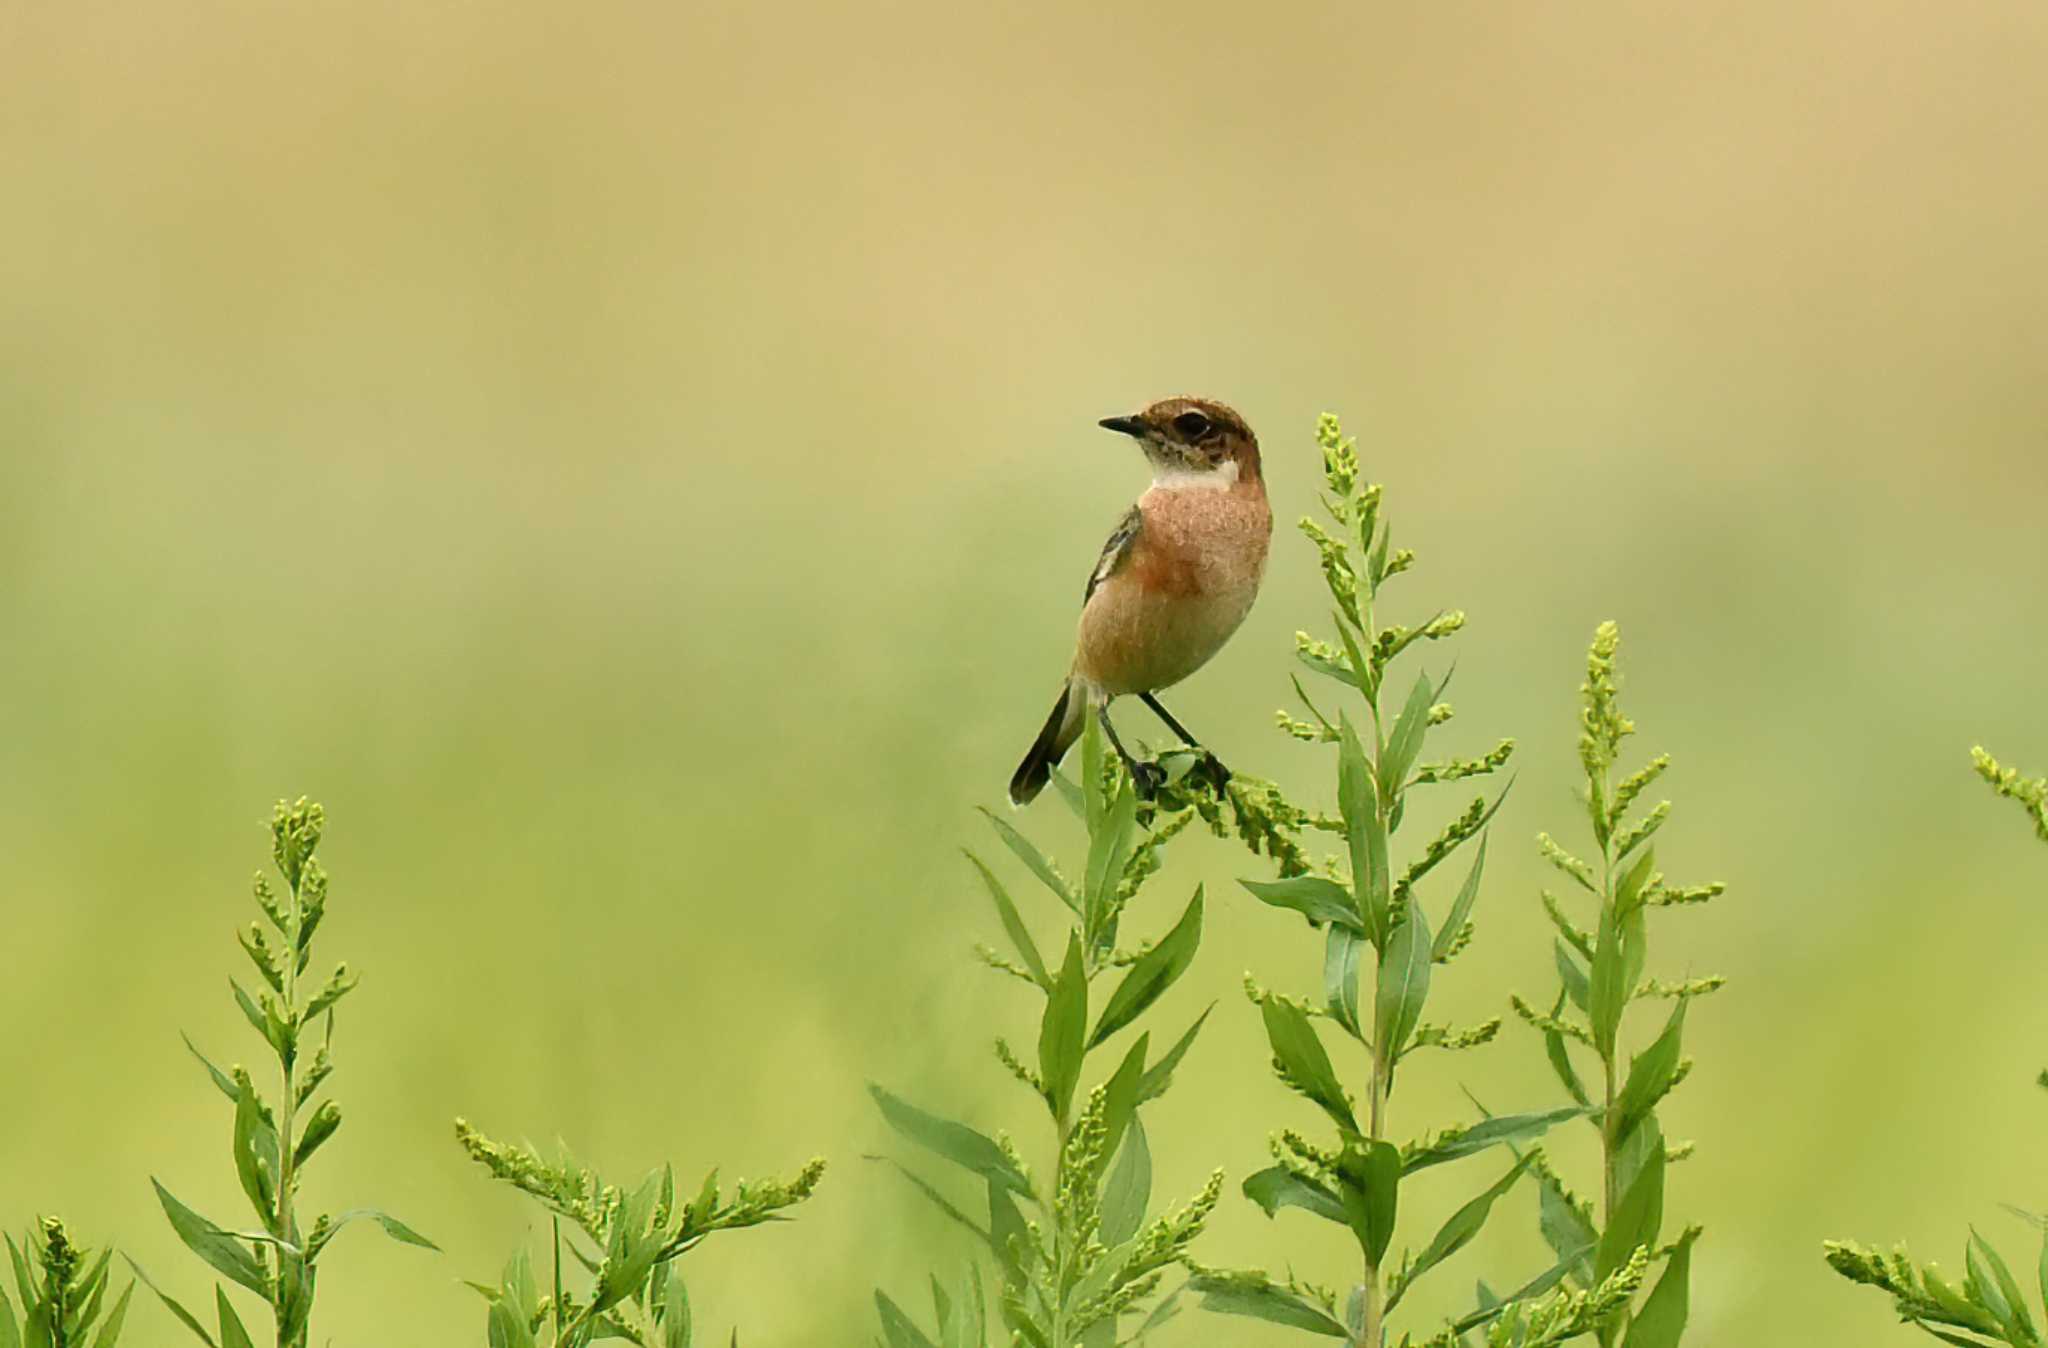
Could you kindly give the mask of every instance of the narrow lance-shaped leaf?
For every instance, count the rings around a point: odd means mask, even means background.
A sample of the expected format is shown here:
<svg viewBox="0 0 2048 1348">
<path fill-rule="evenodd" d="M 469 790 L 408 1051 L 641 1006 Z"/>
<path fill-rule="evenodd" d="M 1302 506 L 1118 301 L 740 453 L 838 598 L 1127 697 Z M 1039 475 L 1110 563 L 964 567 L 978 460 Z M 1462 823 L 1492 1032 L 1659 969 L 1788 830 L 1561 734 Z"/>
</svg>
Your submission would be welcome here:
<svg viewBox="0 0 2048 1348">
<path fill-rule="evenodd" d="M 1337 925 L 1362 934 L 1366 928 L 1351 891 L 1331 880 L 1318 876 L 1299 876 L 1270 882 L 1243 880 L 1240 884 L 1257 899 L 1271 906 L 1298 912 L 1312 923 Z"/>
<path fill-rule="evenodd" d="M 1611 1125 L 1611 1135 L 1615 1144 L 1626 1141 L 1635 1128 L 1669 1090 L 1681 1061 L 1681 1038 L 1688 999 L 1680 996 L 1661 1034 L 1644 1052 L 1635 1056 L 1615 1106 L 1616 1116 Z"/>
<path fill-rule="evenodd" d="M 1012 900 L 988 866 L 972 852 L 963 852 L 981 877 L 990 895 L 1004 929 L 1026 970 L 1041 988 L 1050 989 L 1051 979 L 1036 945 Z"/>
<path fill-rule="evenodd" d="M 1150 1195 L 1152 1176 L 1151 1158 L 1142 1123 L 1134 1119 L 1128 1128 L 1104 1186 L 1100 1234 L 1104 1245 L 1114 1248 L 1135 1234 L 1142 1223 Z"/>
<path fill-rule="evenodd" d="M 1258 1286 L 1220 1278 L 1198 1276 L 1190 1280 L 1190 1287 L 1202 1295 L 1202 1308 L 1213 1312 L 1243 1316 L 1340 1339 L 1348 1337 L 1346 1329 L 1320 1307 L 1283 1288 L 1269 1285 Z"/>
<path fill-rule="evenodd" d="M 1350 1223 L 1370 1264 L 1379 1265 L 1390 1243 L 1398 1214 L 1398 1189 L 1402 1171 L 1400 1150 L 1387 1141 L 1371 1140 L 1362 1152 L 1348 1146 L 1340 1157 L 1338 1171 L 1345 1184 L 1340 1196 Z"/>
<path fill-rule="evenodd" d="M 1380 763 L 1379 786 L 1382 801 L 1390 808 L 1419 752 L 1428 728 L 1428 714 L 1433 698 L 1433 686 L 1427 675 L 1418 677 L 1390 734 Z"/>
<path fill-rule="evenodd" d="M 1164 1094 L 1171 1082 L 1172 1074 L 1187 1053 L 1213 1008 L 1212 1002 L 1158 1062 L 1149 1067 L 1141 1079 L 1138 1100 L 1141 1105 Z"/>
<path fill-rule="evenodd" d="M 1566 1106 L 1543 1111 L 1489 1117 L 1456 1134 L 1439 1139 L 1428 1146 L 1414 1149 L 1404 1162 L 1404 1174 L 1474 1154 L 1497 1145 L 1519 1141 L 1539 1136 L 1557 1123 L 1583 1116 L 1587 1111 L 1584 1107 Z"/>
<path fill-rule="evenodd" d="M 1483 1227 L 1495 1202 L 1517 1182 L 1534 1159 L 1534 1152 L 1522 1156 L 1504 1176 L 1458 1209 L 1446 1222 L 1429 1244 L 1415 1260 L 1399 1290 L 1387 1303 L 1386 1309 L 1390 1312 L 1421 1275 L 1450 1257 L 1471 1241 Z"/>
<path fill-rule="evenodd" d="M 1079 935 L 1071 935 L 1066 958 L 1043 1012 L 1039 1045 L 1039 1064 L 1046 1100 L 1056 1119 L 1066 1119 L 1082 1065 L 1087 1027 L 1087 981 Z"/>
<path fill-rule="evenodd" d="M 1018 857 L 1040 882 L 1069 908 L 1078 914 L 1081 910 L 1080 900 L 1049 859 L 1033 844 L 1007 822 L 992 812 L 984 809 L 983 813 L 1006 846 Z"/>
<path fill-rule="evenodd" d="M 1340 1125 L 1357 1133 L 1356 1118 L 1329 1059 L 1306 1014 L 1300 1008 L 1275 996 L 1264 1000 L 1262 1014 L 1271 1047 L 1290 1084 L 1330 1114 Z"/>
<path fill-rule="evenodd" d="M 1385 843 L 1371 767 L 1347 714 L 1339 716 L 1339 804 L 1346 826 L 1355 906 L 1376 946 L 1385 940 L 1385 902 L 1380 896 L 1386 884 L 1383 876 L 1374 872 L 1384 868 Z"/>
<path fill-rule="evenodd" d="M 1439 962 L 1447 958 L 1458 935 L 1469 920 L 1478 895 L 1488 844 L 1488 835 L 1481 834 L 1472 864 L 1441 929 L 1437 934 L 1432 951 L 1432 958 Z"/>
<path fill-rule="evenodd" d="M 1603 909 L 1589 981 L 1589 1015 L 1596 1048 L 1605 1059 L 1613 1057 L 1620 1018 L 1631 991 L 1625 970 L 1621 927 L 1611 906 Z"/>
<path fill-rule="evenodd" d="M 1597 1251 L 1595 1277 L 1603 1279 L 1627 1263 L 1637 1247 L 1654 1246 L 1661 1218 L 1666 1160 L 1661 1135 L 1657 1135 L 1654 1150 L 1647 1151 L 1642 1164 L 1611 1214 Z M 1641 1125 L 1638 1134 L 1656 1134 L 1654 1121 Z"/>
<path fill-rule="evenodd" d="M 1243 1180 L 1242 1191 L 1270 1217 L 1275 1217 L 1281 1207 L 1297 1207 L 1340 1225 L 1349 1224 L 1340 1198 L 1325 1187 L 1279 1166 L 1274 1166 L 1255 1173 Z"/>
<path fill-rule="evenodd" d="M 1699 1229 L 1693 1228 L 1683 1235 L 1670 1255 L 1663 1273 L 1631 1323 L 1623 1348 L 1678 1348 L 1689 1314 L 1689 1270 L 1691 1249 Z"/>
<path fill-rule="evenodd" d="M 161 1205 L 175 1232 L 186 1245 L 206 1263 L 244 1287 L 268 1299 L 270 1294 L 262 1270 L 247 1249 L 238 1241 L 224 1233 L 218 1226 L 182 1204 L 159 1183 L 152 1180 Z"/>
<path fill-rule="evenodd" d="M 1181 919 L 1169 933 L 1134 963 L 1110 998 L 1087 1044 L 1092 1048 L 1134 1020 L 1181 977 L 1192 962 L 1200 940 L 1203 918 L 1204 892 L 1199 886 Z"/>
<path fill-rule="evenodd" d="M 909 1140 L 962 1167 L 989 1180 L 996 1189 L 1024 1193 L 1030 1190 L 1028 1184 L 999 1146 L 987 1136 L 963 1124 L 935 1116 L 894 1095 L 877 1085 L 869 1084 L 869 1090 L 887 1122 Z"/>
<path fill-rule="evenodd" d="M 254 1348 L 251 1338 L 228 1299 L 224 1289 L 216 1286 L 217 1308 L 221 1348 Z"/>
<path fill-rule="evenodd" d="M 1389 938 L 1379 969 L 1375 1014 L 1378 1053 L 1382 1062 L 1391 1065 L 1399 1056 L 1421 1018 L 1429 988 L 1432 963 L 1432 936 L 1417 896 L 1411 893 L 1405 907 L 1405 917 Z"/>
<path fill-rule="evenodd" d="M 1365 1035 L 1360 1018 L 1360 968 L 1362 953 L 1367 944 L 1363 936 L 1346 928 L 1333 926 L 1327 931 L 1324 975 L 1326 1008 L 1337 1022 L 1355 1038 L 1363 1042 Z"/>
</svg>

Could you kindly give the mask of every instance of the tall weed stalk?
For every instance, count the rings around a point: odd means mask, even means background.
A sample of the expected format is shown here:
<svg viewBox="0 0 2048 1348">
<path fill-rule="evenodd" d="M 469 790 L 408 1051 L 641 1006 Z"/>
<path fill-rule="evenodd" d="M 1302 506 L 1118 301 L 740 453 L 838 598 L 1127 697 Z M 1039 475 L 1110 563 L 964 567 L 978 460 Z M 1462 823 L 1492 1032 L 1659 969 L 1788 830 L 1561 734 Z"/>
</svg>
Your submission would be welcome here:
<svg viewBox="0 0 2048 1348">
<path fill-rule="evenodd" d="M 1356 1245 L 1359 1277 L 1347 1294 L 1255 1271 L 1204 1270 L 1194 1281 L 1208 1309 L 1270 1321 L 1366 1348 L 1388 1343 L 1391 1319 L 1416 1284 L 1477 1236 L 1497 1202 L 1536 1164 L 1537 1152 L 1523 1153 L 1438 1225 L 1428 1241 L 1396 1250 L 1407 1177 L 1532 1137 L 1589 1108 L 1579 1105 L 1450 1124 L 1398 1141 L 1391 1104 L 1397 1073 L 1419 1053 L 1474 1048 L 1496 1036 L 1499 1019 L 1462 1029 L 1424 1019 L 1439 973 L 1469 945 L 1486 856 L 1486 830 L 1506 793 L 1480 794 L 1421 844 L 1403 851 L 1413 801 L 1426 789 L 1488 777 L 1508 763 L 1514 742 L 1503 739 L 1477 757 L 1425 757 L 1431 735 L 1452 720 L 1447 673 L 1396 674 L 1401 657 L 1457 633 L 1465 616 L 1442 611 L 1413 626 L 1386 620 L 1380 605 L 1387 585 L 1411 568 L 1415 554 L 1393 547 L 1380 487 L 1362 482 L 1355 441 L 1327 414 L 1319 423 L 1328 525 L 1306 518 L 1300 526 L 1317 549 L 1332 608 L 1335 643 L 1298 634 L 1296 656 L 1309 673 L 1334 685 L 1333 701 L 1313 695 L 1297 675 L 1293 687 L 1308 720 L 1281 713 L 1281 727 L 1300 740 L 1333 750 L 1338 814 L 1330 816 L 1289 805 L 1274 793 L 1253 805 L 1264 822 L 1238 831 L 1279 864 L 1279 878 L 1243 882 L 1255 899 L 1303 918 L 1320 940 L 1322 979 L 1317 997 L 1300 999 L 1246 982 L 1261 1013 L 1278 1079 L 1318 1108 L 1335 1128 L 1334 1143 L 1317 1142 L 1289 1127 L 1273 1135 L 1273 1164 L 1244 1181 L 1244 1192 L 1270 1216 L 1294 1208 L 1343 1231 Z M 1636 1258 L 1589 1291 L 1548 1295 L 1568 1271 L 1563 1262 L 1449 1324 L 1430 1342 L 1454 1345 L 1476 1330 L 1493 1342 L 1547 1345 L 1585 1331 L 1640 1282 L 1643 1261 Z M 1340 854 L 1313 866 L 1298 836 L 1331 834 Z M 1356 1077 L 1340 1071 L 1324 1042 L 1327 1034 L 1361 1064 Z M 1437 889 L 1453 858 L 1466 858 L 1462 879 Z"/>
<path fill-rule="evenodd" d="M 235 1173 L 256 1225 L 239 1229 L 213 1222 L 179 1200 L 161 1183 L 153 1181 L 160 1204 L 179 1239 L 210 1268 L 259 1300 L 270 1320 L 276 1348 L 306 1348 L 322 1259 L 336 1236 L 358 1221 L 369 1221 L 396 1241 L 432 1250 L 437 1246 L 385 1212 L 364 1207 L 302 1221 L 297 1200 L 309 1165 L 342 1125 L 342 1109 L 320 1093 L 333 1069 L 332 1046 L 337 1006 L 358 984 L 344 963 L 315 984 L 306 982 L 315 936 L 328 911 L 329 876 L 315 855 L 325 831 L 322 807 L 302 798 L 295 803 L 278 802 L 271 822 L 272 858 L 284 886 L 280 892 L 260 870 L 251 887 L 261 917 L 237 935 L 263 986 L 252 996 L 239 981 L 229 979 L 236 1004 L 275 1062 L 274 1089 L 264 1091 L 242 1065 L 225 1072 L 186 1041 L 214 1085 L 233 1107 L 230 1140 Z M 251 1348 L 253 1340 L 225 1287 L 215 1285 L 215 1331 L 137 1268 L 136 1272 L 188 1329 L 213 1348 Z"/>
<path fill-rule="evenodd" d="M 1127 909 L 1159 864 L 1159 850 L 1191 817 L 1186 809 L 1161 813 L 1139 803 L 1127 774 L 1103 753 L 1099 723 L 1091 713 L 1084 735 L 1080 787 L 1055 779 L 1086 825 L 1089 845 L 1080 879 L 1072 880 L 1009 822 L 990 813 L 991 826 L 1060 911 L 1066 929 L 1058 943 L 1043 947 L 994 869 L 970 852 L 969 860 L 991 900 L 1010 953 L 980 948 L 984 963 L 1032 991 L 1036 1049 L 1027 1059 L 1005 1037 L 995 1040 L 995 1056 L 1036 1103 L 1050 1164 L 1040 1176 L 1006 1134 L 993 1137 L 919 1107 L 877 1085 L 870 1090 L 884 1118 L 906 1141 L 970 1176 L 983 1193 L 972 1214 L 917 1170 L 901 1168 L 916 1188 L 974 1237 L 975 1248 L 993 1264 L 1003 1341 L 1039 1348 L 1106 1348 L 1138 1344 L 1176 1312 L 1179 1291 L 1162 1286 L 1206 1221 L 1221 1189 L 1220 1171 L 1190 1201 L 1163 1211 L 1153 1205 L 1151 1152 L 1140 1110 L 1163 1095 L 1206 1018 L 1206 1011 L 1161 1052 L 1154 1052 L 1145 1014 L 1189 969 L 1201 937 L 1204 897 L 1199 887 L 1175 923 L 1154 941 L 1131 948 L 1120 943 Z M 949 1289 L 935 1278 L 931 1287 L 937 1338 L 884 1291 L 875 1294 L 887 1348 L 980 1348 L 991 1326 L 978 1272 Z M 1086 1081 L 1095 1062 L 1114 1065 Z"/>
<path fill-rule="evenodd" d="M 1658 1246 L 1666 1222 L 1666 1166 L 1689 1155 L 1692 1147 L 1667 1144 L 1657 1107 L 1691 1073 L 1692 1061 L 1682 1056 L 1682 1038 L 1689 1002 L 1722 986 L 1720 977 L 1697 977 L 1674 983 L 1646 977 L 1651 914 L 1703 903 L 1723 891 L 1719 883 L 1676 888 L 1657 870 L 1653 842 L 1671 814 L 1670 801 L 1641 808 L 1644 794 L 1670 767 L 1664 754 L 1616 781 L 1621 748 L 1636 726 L 1620 709 L 1617 667 L 1619 632 L 1612 622 L 1600 626 L 1589 648 L 1578 746 L 1595 861 L 1581 860 L 1546 833 L 1538 836 L 1543 856 L 1568 882 L 1567 891 L 1592 908 L 1592 926 L 1579 927 L 1566 900 L 1545 890 L 1542 902 L 1555 931 L 1552 954 L 1560 985 L 1547 1013 L 1517 996 L 1510 1000 L 1516 1014 L 1541 1035 L 1549 1065 L 1599 1134 L 1602 1162 L 1598 1204 L 1581 1199 L 1547 1163 L 1536 1163 L 1541 1233 L 1564 1265 L 1566 1286 L 1593 1290 L 1641 1255 L 1664 1260 L 1664 1270 L 1645 1298 L 1624 1300 L 1596 1323 L 1594 1336 L 1602 1348 L 1675 1348 L 1689 1316 L 1690 1254 L 1700 1228 L 1688 1225 L 1670 1245 Z M 1624 1062 L 1631 1008 L 1668 1000 L 1672 1008 L 1647 1046 Z M 1575 1052 L 1598 1060 L 1589 1086 L 1573 1061 Z"/>
</svg>

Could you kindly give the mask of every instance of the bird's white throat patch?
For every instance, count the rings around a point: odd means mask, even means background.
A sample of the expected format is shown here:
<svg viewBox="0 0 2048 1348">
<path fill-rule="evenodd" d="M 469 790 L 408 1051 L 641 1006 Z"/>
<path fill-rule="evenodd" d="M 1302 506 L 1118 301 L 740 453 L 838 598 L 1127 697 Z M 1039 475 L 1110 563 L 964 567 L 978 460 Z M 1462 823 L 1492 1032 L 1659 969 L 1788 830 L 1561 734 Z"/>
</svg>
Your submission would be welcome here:
<svg viewBox="0 0 2048 1348">
<path fill-rule="evenodd" d="M 1156 489 L 1169 490 L 1226 490 L 1236 485 L 1239 479 L 1239 465 L 1236 458 L 1226 460 L 1212 470 L 1196 471 L 1178 467 L 1163 469 L 1156 473 L 1152 486 Z"/>
</svg>

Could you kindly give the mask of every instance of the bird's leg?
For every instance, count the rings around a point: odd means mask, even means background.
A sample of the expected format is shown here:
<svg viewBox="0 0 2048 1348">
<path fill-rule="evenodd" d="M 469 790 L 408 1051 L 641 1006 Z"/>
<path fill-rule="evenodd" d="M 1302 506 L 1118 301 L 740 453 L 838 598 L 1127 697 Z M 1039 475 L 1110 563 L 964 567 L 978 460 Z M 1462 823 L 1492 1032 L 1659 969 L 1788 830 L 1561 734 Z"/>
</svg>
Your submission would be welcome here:
<svg viewBox="0 0 2048 1348">
<path fill-rule="evenodd" d="M 1182 741 L 1185 745 L 1198 751 L 1202 754 L 1213 781 L 1220 793 L 1226 787 L 1232 775 L 1214 753 L 1200 744 L 1195 738 L 1164 706 L 1151 692 L 1140 694 L 1141 699 Z"/>
<path fill-rule="evenodd" d="M 1107 704 L 1098 709 L 1098 716 L 1103 729 L 1132 779 L 1138 798 L 1145 800 L 1151 800 L 1165 780 L 1164 770 L 1156 763 L 1142 762 L 1134 757 L 1121 742 L 1108 715 Z"/>
</svg>

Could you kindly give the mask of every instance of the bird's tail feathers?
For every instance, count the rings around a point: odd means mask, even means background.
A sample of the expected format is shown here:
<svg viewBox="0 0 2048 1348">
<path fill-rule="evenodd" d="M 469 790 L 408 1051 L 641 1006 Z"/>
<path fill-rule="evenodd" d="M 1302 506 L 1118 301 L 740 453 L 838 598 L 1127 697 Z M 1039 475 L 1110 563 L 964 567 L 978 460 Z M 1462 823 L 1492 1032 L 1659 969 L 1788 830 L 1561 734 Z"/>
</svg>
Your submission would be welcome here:
<svg viewBox="0 0 2048 1348">
<path fill-rule="evenodd" d="M 1043 728 L 1014 775 L 1009 786 L 1009 796 L 1013 805 L 1021 807 L 1034 799 L 1048 783 L 1053 769 L 1080 736 L 1084 725 L 1085 699 L 1081 688 L 1071 679 L 1062 689 Z"/>
</svg>

